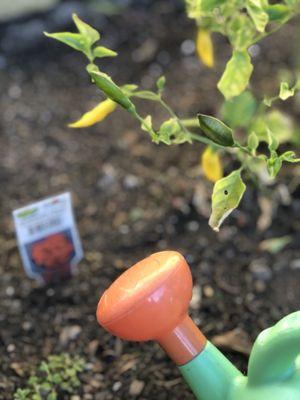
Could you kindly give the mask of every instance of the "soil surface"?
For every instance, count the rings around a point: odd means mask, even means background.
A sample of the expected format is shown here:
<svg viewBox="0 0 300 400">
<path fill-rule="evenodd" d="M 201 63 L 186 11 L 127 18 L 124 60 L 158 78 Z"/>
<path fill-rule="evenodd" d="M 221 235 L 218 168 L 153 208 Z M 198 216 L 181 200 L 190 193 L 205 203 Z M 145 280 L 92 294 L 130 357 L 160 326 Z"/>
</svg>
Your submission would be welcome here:
<svg viewBox="0 0 300 400">
<path fill-rule="evenodd" d="M 273 188 L 273 204 L 277 203 L 272 222 L 263 230 L 257 230 L 258 219 L 267 220 L 272 203 L 267 202 L 262 216 L 258 201 L 264 202 L 250 184 L 240 207 L 225 223 L 219 234 L 212 232 L 207 223 L 207 201 L 212 188 L 204 182 L 198 167 L 201 145 L 155 146 L 123 110 L 119 110 L 98 126 L 80 131 L 69 130 L 66 125 L 98 102 L 102 96 L 88 81 L 82 56 L 45 38 L 39 47 L 10 57 L 0 70 L 0 132 L 0 199 L 1 215 L 0 254 L 0 399 L 12 399 L 15 389 L 24 386 L 31 370 L 50 354 L 66 352 L 83 356 L 87 363 L 86 371 L 80 376 L 82 385 L 72 399 L 118 400 L 123 399 L 194 399 L 173 364 L 155 343 L 139 344 L 122 342 L 108 334 L 97 325 L 95 311 L 99 297 L 107 286 L 126 268 L 152 252 L 167 249 L 177 249 L 183 253 L 191 266 L 196 289 L 190 313 L 206 335 L 221 344 L 222 351 L 242 370 L 246 372 L 249 349 L 258 333 L 285 315 L 299 309 L 300 249 L 300 211 L 299 168 L 287 169 L 281 174 L 278 185 Z M 117 50 L 121 56 L 103 63 L 103 67 L 120 83 L 133 82 L 150 89 L 163 71 L 167 78 L 166 98 L 180 115 L 190 117 L 200 110 L 204 113 L 215 113 L 222 99 L 214 87 L 231 49 L 221 37 L 215 37 L 217 68 L 211 71 L 204 68 L 190 51 L 195 31 L 193 23 L 186 19 L 181 8 L 168 1 L 160 1 L 147 8 L 131 8 L 114 17 L 90 17 L 103 32 L 103 43 Z M 62 285 L 41 287 L 25 276 L 17 249 L 11 214 L 12 210 L 33 201 L 67 190 L 71 190 L 85 256 L 73 278 Z M 255 90 L 272 91 L 278 70 L 294 63 L 295 25 L 291 24 L 256 48 Z M 292 240 L 279 254 L 273 255 L 261 250 L 260 244 L 263 239 L 290 235 Z M 299 119 L 298 103 L 293 100 L 284 105 Z M 159 121 L 164 115 L 155 106 L 152 112 Z M 139 103 L 142 114 L 149 112 L 149 104 Z M 61 394 L 61 400 L 73 397 Z M 233 167 L 227 160 L 228 171 Z"/>
</svg>

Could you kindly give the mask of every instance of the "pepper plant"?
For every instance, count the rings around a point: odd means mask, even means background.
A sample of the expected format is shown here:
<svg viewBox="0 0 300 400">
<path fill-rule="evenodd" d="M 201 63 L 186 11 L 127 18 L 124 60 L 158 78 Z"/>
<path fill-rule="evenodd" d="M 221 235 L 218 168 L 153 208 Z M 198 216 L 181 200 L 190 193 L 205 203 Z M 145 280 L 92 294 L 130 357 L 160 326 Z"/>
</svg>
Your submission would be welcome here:
<svg viewBox="0 0 300 400">
<path fill-rule="evenodd" d="M 186 119 L 177 115 L 168 104 L 164 96 L 166 80 L 163 75 L 157 80 L 155 90 L 140 90 L 138 86 L 133 84 L 117 85 L 95 62 L 103 57 L 115 57 L 117 53 L 98 44 L 100 33 L 75 15 L 72 16 L 78 32 L 45 33 L 49 37 L 55 39 L 82 53 L 87 59 L 86 70 L 91 80 L 105 95 L 106 99 L 69 126 L 73 128 L 84 128 L 100 122 L 118 107 L 123 108 L 133 116 L 155 144 L 175 145 L 198 142 L 206 146 L 202 156 L 202 167 L 207 178 L 215 183 L 212 195 L 212 209 L 209 224 L 216 232 L 226 217 L 238 206 L 246 189 L 243 177 L 249 177 L 256 181 L 262 169 L 266 169 L 271 178 L 275 178 L 284 162 L 295 163 L 300 161 L 292 150 L 280 153 L 278 147 L 286 137 L 280 130 L 285 128 L 285 120 L 278 110 L 269 108 L 278 100 L 283 101 L 292 96 L 300 89 L 300 78 L 291 85 L 287 82 L 281 83 L 277 94 L 270 98 L 263 97 L 259 102 L 247 88 L 253 68 L 248 50 L 250 46 L 272 33 L 299 13 L 300 0 L 288 0 L 272 5 L 266 0 L 186 0 L 188 17 L 195 19 L 199 28 L 197 39 L 197 49 L 200 57 L 207 66 L 212 67 L 214 63 L 213 46 L 210 32 L 217 32 L 226 36 L 232 45 L 233 53 L 218 84 L 219 89 L 226 98 L 220 113 L 222 121 L 215 117 L 199 113 L 196 118 Z M 159 126 L 154 123 L 151 115 L 142 116 L 133 101 L 137 98 L 157 103 L 166 111 L 167 119 Z M 224 178 L 220 156 L 222 152 L 229 153 L 241 165 Z M 267 152 L 261 145 L 262 141 L 267 144 Z"/>
</svg>

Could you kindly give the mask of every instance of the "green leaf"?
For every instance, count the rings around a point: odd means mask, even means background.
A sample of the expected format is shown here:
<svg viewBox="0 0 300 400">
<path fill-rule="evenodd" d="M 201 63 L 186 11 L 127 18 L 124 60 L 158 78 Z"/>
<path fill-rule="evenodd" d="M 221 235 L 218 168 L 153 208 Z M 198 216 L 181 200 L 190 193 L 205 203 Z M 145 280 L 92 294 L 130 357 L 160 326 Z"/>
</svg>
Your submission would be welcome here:
<svg viewBox="0 0 300 400">
<path fill-rule="evenodd" d="M 160 127 L 160 128 L 158 132 L 159 138 L 158 136 L 159 141 L 160 141 L 168 145 L 172 144 L 172 141 L 176 138 L 177 134 L 181 132 L 181 128 L 176 118 L 172 118 L 164 122 Z"/>
<path fill-rule="evenodd" d="M 234 51 L 231 58 L 227 64 L 224 72 L 218 84 L 218 88 L 227 100 L 239 95 L 244 91 L 248 84 L 253 68 L 251 63 L 251 59 L 247 51 Z"/>
<path fill-rule="evenodd" d="M 189 18 L 198 20 L 202 15 L 202 0 L 185 0 L 187 14 Z"/>
<path fill-rule="evenodd" d="M 279 172 L 281 168 L 282 164 L 282 159 L 276 155 L 274 153 L 271 158 L 267 160 L 267 167 L 269 174 L 272 178 L 275 178 Z"/>
<path fill-rule="evenodd" d="M 289 98 L 290 97 L 294 96 L 295 89 L 293 88 L 289 88 L 289 84 L 286 82 L 282 82 L 280 86 L 279 98 L 283 100 L 285 100 Z"/>
<path fill-rule="evenodd" d="M 230 128 L 221 121 L 216 118 L 207 115 L 201 114 L 197 114 L 198 118 L 201 129 L 209 139 L 218 144 L 222 146 L 228 146 L 230 147 L 234 145 L 234 142 L 232 133 L 232 129 Z"/>
<path fill-rule="evenodd" d="M 149 115 L 144 118 L 142 123 L 141 124 L 141 128 L 142 130 L 147 132 L 151 134 L 152 134 L 152 129 L 153 131 L 152 124 L 152 117 L 153 116 Z"/>
<path fill-rule="evenodd" d="M 73 14 L 73 20 L 78 30 L 90 46 L 92 45 L 100 39 L 100 35 L 99 32 L 86 23 L 81 20 L 76 14 Z"/>
<path fill-rule="evenodd" d="M 161 76 L 157 81 L 156 84 L 157 87 L 159 92 L 160 93 L 164 90 L 166 82 L 166 80 L 165 76 Z"/>
<path fill-rule="evenodd" d="M 291 151 L 286 151 L 286 152 L 281 155 L 280 154 L 280 159 L 283 161 L 291 163 L 296 163 L 300 162 L 300 158 L 296 158 L 296 156 L 295 152 Z"/>
<path fill-rule="evenodd" d="M 292 241 L 292 237 L 290 236 L 282 236 L 284 237 L 273 238 L 267 239 L 262 241 L 259 246 L 260 250 L 267 251 L 272 254 L 277 254 L 287 246 Z"/>
<path fill-rule="evenodd" d="M 98 46 L 93 49 L 93 54 L 95 58 L 112 57 L 114 57 L 118 55 L 116 52 L 112 50 L 102 46 Z"/>
<path fill-rule="evenodd" d="M 242 181 L 241 174 L 240 170 L 236 170 L 229 175 L 217 181 L 214 186 L 212 197 L 212 212 L 209 220 L 209 224 L 215 231 L 219 231 L 220 226 L 223 222 L 235 208 L 237 208 L 241 200 L 246 189 L 244 182 Z"/>
<path fill-rule="evenodd" d="M 248 0 L 247 3 L 247 9 L 248 13 L 252 19 L 254 24 L 256 28 L 259 32 L 264 32 L 269 19 L 268 15 L 264 10 L 261 0 Z"/>
<path fill-rule="evenodd" d="M 149 91 L 141 91 L 137 92 L 134 92 L 133 95 L 135 97 L 148 100 L 155 101 L 159 101 L 159 97 L 156 93 Z"/>
<path fill-rule="evenodd" d="M 255 132 L 251 132 L 249 136 L 248 137 L 248 149 L 254 153 L 255 155 L 255 152 L 259 145 L 259 140 Z"/>
<path fill-rule="evenodd" d="M 274 22 L 284 24 L 282 23 L 286 22 L 289 17 L 291 13 L 290 7 L 286 5 L 282 4 L 272 4 L 274 5 L 269 5 L 265 10 L 267 13 L 269 17 L 270 22 Z"/>
<path fill-rule="evenodd" d="M 257 33 L 256 29 L 250 17 L 246 14 L 236 13 L 236 9 L 232 9 L 230 15 L 230 19 L 227 27 L 228 33 L 228 37 L 233 48 L 237 51 L 246 51 L 248 47 L 252 44 L 255 37 Z"/>
<path fill-rule="evenodd" d="M 263 99 L 263 103 L 268 107 L 271 107 L 273 102 L 275 99 L 275 98 L 265 96 Z"/>
<path fill-rule="evenodd" d="M 128 96 L 130 96 L 138 89 L 138 85 L 132 84 L 126 84 L 121 87 L 121 88 L 124 93 Z"/>
<path fill-rule="evenodd" d="M 246 91 L 240 95 L 233 98 L 224 102 L 221 109 L 221 113 L 224 120 L 229 125 L 233 128 L 240 127 L 248 127 L 255 112 L 257 107 L 257 103 L 254 97 L 251 92 Z"/>
<path fill-rule="evenodd" d="M 59 41 L 71 47 L 76 50 L 83 52 L 85 51 L 85 43 L 83 39 L 81 34 L 77 33 L 65 32 L 54 33 L 50 34 L 51 33 L 44 32 L 44 34 L 48 37 Z"/>
<path fill-rule="evenodd" d="M 57 395 L 54 391 L 52 392 L 47 396 L 47 400 L 57 400 Z"/>
<path fill-rule="evenodd" d="M 268 129 L 267 131 L 268 139 L 268 147 L 270 152 L 276 151 L 279 145 L 279 141 L 278 140 L 272 132 Z"/>
<path fill-rule="evenodd" d="M 250 127 L 251 130 L 255 131 L 260 140 L 269 143 L 267 130 L 270 130 L 275 138 L 281 143 L 289 141 L 293 138 L 294 130 L 294 126 L 290 116 L 280 111 L 280 110 L 275 109 L 262 116 L 260 116 L 254 120 Z"/>
</svg>

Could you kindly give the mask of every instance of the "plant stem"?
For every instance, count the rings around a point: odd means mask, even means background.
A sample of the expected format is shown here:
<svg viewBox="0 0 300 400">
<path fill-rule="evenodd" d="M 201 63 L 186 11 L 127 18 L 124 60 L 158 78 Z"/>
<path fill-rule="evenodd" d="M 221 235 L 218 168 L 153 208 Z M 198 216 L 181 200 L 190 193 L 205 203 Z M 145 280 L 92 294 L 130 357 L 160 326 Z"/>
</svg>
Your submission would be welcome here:
<svg viewBox="0 0 300 400">
<path fill-rule="evenodd" d="M 181 123 L 187 128 L 199 128 L 199 122 L 197 118 L 192 118 L 188 119 L 185 119 L 181 120 Z"/>
<path fill-rule="evenodd" d="M 178 117 L 175 113 L 169 106 L 162 98 L 163 97 L 159 96 L 159 101 L 162 106 L 170 115 L 172 117 L 177 120 L 178 123 L 181 128 L 184 132 L 190 136 L 190 132 L 187 130 L 185 126 Z"/>
</svg>

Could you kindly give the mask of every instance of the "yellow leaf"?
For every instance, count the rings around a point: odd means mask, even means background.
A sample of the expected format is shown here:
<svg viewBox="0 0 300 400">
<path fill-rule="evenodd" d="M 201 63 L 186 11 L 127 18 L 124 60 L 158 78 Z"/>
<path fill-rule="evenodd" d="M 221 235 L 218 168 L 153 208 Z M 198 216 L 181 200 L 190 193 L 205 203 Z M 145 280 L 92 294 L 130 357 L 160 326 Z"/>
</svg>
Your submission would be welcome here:
<svg viewBox="0 0 300 400">
<path fill-rule="evenodd" d="M 110 114 L 114 111 L 118 104 L 108 98 L 107 100 L 103 101 L 90 111 L 86 113 L 77 121 L 68 125 L 71 128 L 82 128 L 91 126 L 103 120 Z"/>
<path fill-rule="evenodd" d="M 223 170 L 220 158 L 218 153 L 211 148 L 211 146 L 207 146 L 201 157 L 201 163 L 204 174 L 208 180 L 212 182 L 216 182 L 217 181 L 223 177 Z"/>
<path fill-rule="evenodd" d="M 196 42 L 196 47 L 198 55 L 198 56 L 203 63 L 205 65 L 211 69 L 214 65 L 214 53 L 213 42 L 212 42 L 210 33 L 206 30 L 200 28 L 198 31 Z"/>
</svg>

